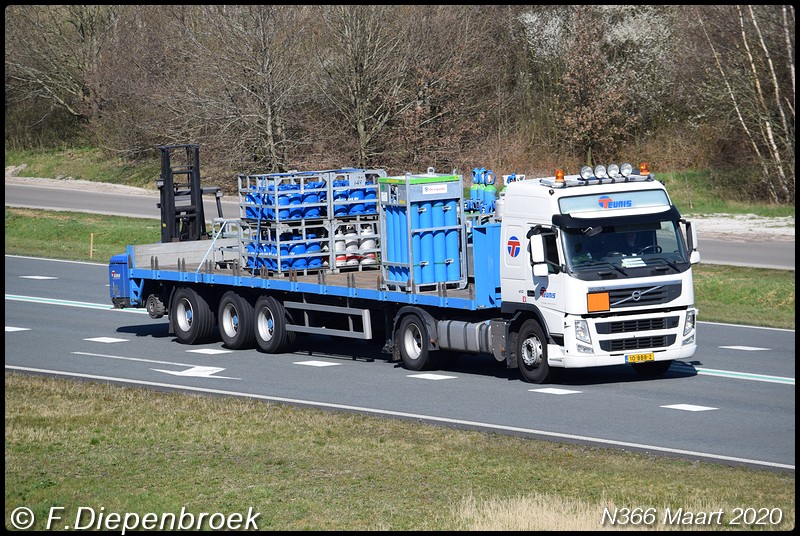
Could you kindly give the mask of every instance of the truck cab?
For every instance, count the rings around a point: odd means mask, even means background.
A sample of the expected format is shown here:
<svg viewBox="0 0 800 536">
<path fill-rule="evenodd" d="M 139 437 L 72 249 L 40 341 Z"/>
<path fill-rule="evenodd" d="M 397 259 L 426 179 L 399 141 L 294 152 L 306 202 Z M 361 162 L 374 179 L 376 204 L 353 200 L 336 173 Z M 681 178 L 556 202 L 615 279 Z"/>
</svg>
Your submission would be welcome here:
<svg viewBox="0 0 800 536">
<path fill-rule="evenodd" d="M 696 232 L 673 205 L 663 184 L 643 164 L 636 175 L 630 165 L 584 168 L 580 175 L 565 176 L 560 170 L 552 177 L 513 182 L 507 186 L 501 232 L 501 254 L 500 271 L 503 314 L 535 319 L 542 329 L 544 338 L 533 337 L 527 350 L 524 342 L 516 344 L 518 365 L 528 381 L 543 382 L 553 367 L 575 368 L 630 364 L 642 374 L 665 373 L 673 360 L 691 357 L 696 351 L 695 335 L 697 310 L 694 305 L 692 265 L 699 262 Z M 535 347 L 546 340 L 546 348 Z"/>
</svg>

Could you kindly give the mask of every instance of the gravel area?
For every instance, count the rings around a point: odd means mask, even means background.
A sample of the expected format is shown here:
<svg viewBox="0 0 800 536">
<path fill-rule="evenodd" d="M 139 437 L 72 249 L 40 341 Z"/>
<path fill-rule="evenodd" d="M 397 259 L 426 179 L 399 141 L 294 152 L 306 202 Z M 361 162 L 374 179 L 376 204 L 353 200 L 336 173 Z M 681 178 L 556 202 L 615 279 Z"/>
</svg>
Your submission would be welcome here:
<svg viewBox="0 0 800 536">
<path fill-rule="evenodd" d="M 793 217 L 765 218 L 750 214 L 705 214 L 687 216 L 697 225 L 698 237 L 703 238 L 723 238 L 728 240 L 741 241 L 761 240 L 765 235 L 774 240 L 793 242 L 795 238 L 795 221 Z M 6 184 L 25 184 L 48 187 L 66 187 L 78 189 L 139 195 L 157 195 L 158 191 L 154 188 L 148 189 L 105 183 L 67 178 L 57 179 L 19 177 L 13 176 L 14 170 L 6 170 L 5 180 Z"/>
</svg>

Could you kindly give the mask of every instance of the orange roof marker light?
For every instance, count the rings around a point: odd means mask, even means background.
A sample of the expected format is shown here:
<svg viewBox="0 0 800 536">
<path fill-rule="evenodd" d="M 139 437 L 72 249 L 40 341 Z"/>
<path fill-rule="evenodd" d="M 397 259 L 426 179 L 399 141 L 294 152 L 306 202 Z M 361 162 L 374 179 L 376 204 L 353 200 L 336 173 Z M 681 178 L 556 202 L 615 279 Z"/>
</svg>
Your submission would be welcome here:
<svg viewBox="0 0 800 536">
<path fill-rule="evenodd" d="M 564 183 L 565 179 L 564 180 L 565 174 L 563 169 L 557 169 L 555 172 L 555 182 L 558 183 Z"/>
<path fill-rule="evenodd" d="M 648 175 L 650 172 L 649 166 L 649 162 L 641 162 L 639 166 L 639 169 L 640 175 Z"/>
</svg>

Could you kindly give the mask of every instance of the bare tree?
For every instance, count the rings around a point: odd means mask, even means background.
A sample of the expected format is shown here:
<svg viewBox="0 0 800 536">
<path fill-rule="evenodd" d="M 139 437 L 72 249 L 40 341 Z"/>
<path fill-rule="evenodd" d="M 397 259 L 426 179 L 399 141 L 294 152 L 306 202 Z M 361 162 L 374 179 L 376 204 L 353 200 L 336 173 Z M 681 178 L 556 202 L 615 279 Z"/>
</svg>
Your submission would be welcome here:
<svg viewBox="0 0 800 536">
<path fill-rule="evenodd" d="M 349 133 L 355 140 L 355 157 L 359 166 L 366 166 L 377 157 L 376 138 L 402 108 L 399 98 L 408 69 L 407 60 L 410 56 L 405 48 L 407 42 L 400 25 L 396 24 L 397 6 L 369 5 L 334 5 L 318 7 L 317 11 L 322 26 L 315 37 L 314 45 L 324 82 L 322 94 L 333 109 L 338 125 L 331 128 Z"/>
<path fill-rule="evenodd" d="M 28 88 L 24 98 L 36 98 L 46 100 L 63 109 L 73 116 L 87 123 L 101 113 L 103 95 L 96 79 L 105 50 L 109 42 L 115 39 L 115 26 L 120 8 L 112 5 L 85 6 L 79 5 L 36 5 L 32 6 L 12 6 L 6 8 L 5 70 L 7 80 L 13 80 Z"/>
<path fill-rule="evenodd" d="M 791 38 L 794 33 L 794 10 L 792 6 L 727 6 L 731 11 L 722 14 L 731 17 L 730 22 L 737 28 L 736 41 L 730 47 L 724 38 L 711 30 L 701 13 L 698 18 L 710 49 L 730 106 L 762 172 L 762 182 L 772 202 L 793 202 L 795 193 L 795 164 L 794 105 L 795 96 L 793 46 Z M 776 55 L 783 61 L 775 62 Z M 786 12 L 791 12 L 791 22 Z M 768 30 L 761 30 L 766 23 Z"/>
</svg>

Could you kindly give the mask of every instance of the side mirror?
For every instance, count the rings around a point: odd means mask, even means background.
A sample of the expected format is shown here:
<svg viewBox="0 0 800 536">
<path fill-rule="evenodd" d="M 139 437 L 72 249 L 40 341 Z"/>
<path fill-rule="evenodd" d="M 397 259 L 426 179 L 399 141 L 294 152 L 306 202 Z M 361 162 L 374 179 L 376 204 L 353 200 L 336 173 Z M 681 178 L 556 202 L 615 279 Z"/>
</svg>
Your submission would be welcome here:
<svg viewBox="0 0 800 536">
<path fill-rule="evenodd" d="M 685 225 L 687 230 L 688 246 L 689 251 L 690 255 L 690 264 L 696 264 L 700 262 L 700 254 L 698 250 L 698 240 L 696 228 L 690 221 L 684 220 Z"/>
<path fill-rule="evenodd" d="M 544 239 L 543 235 L 539 234 L 533 234 L 529 236 L 529 245 L 531 261 L 531 264 L 533 268 L 533 275 L 537 277 L 544 277 L 548 275 L 548 266 L 546 262 Z"/>
</svg>

